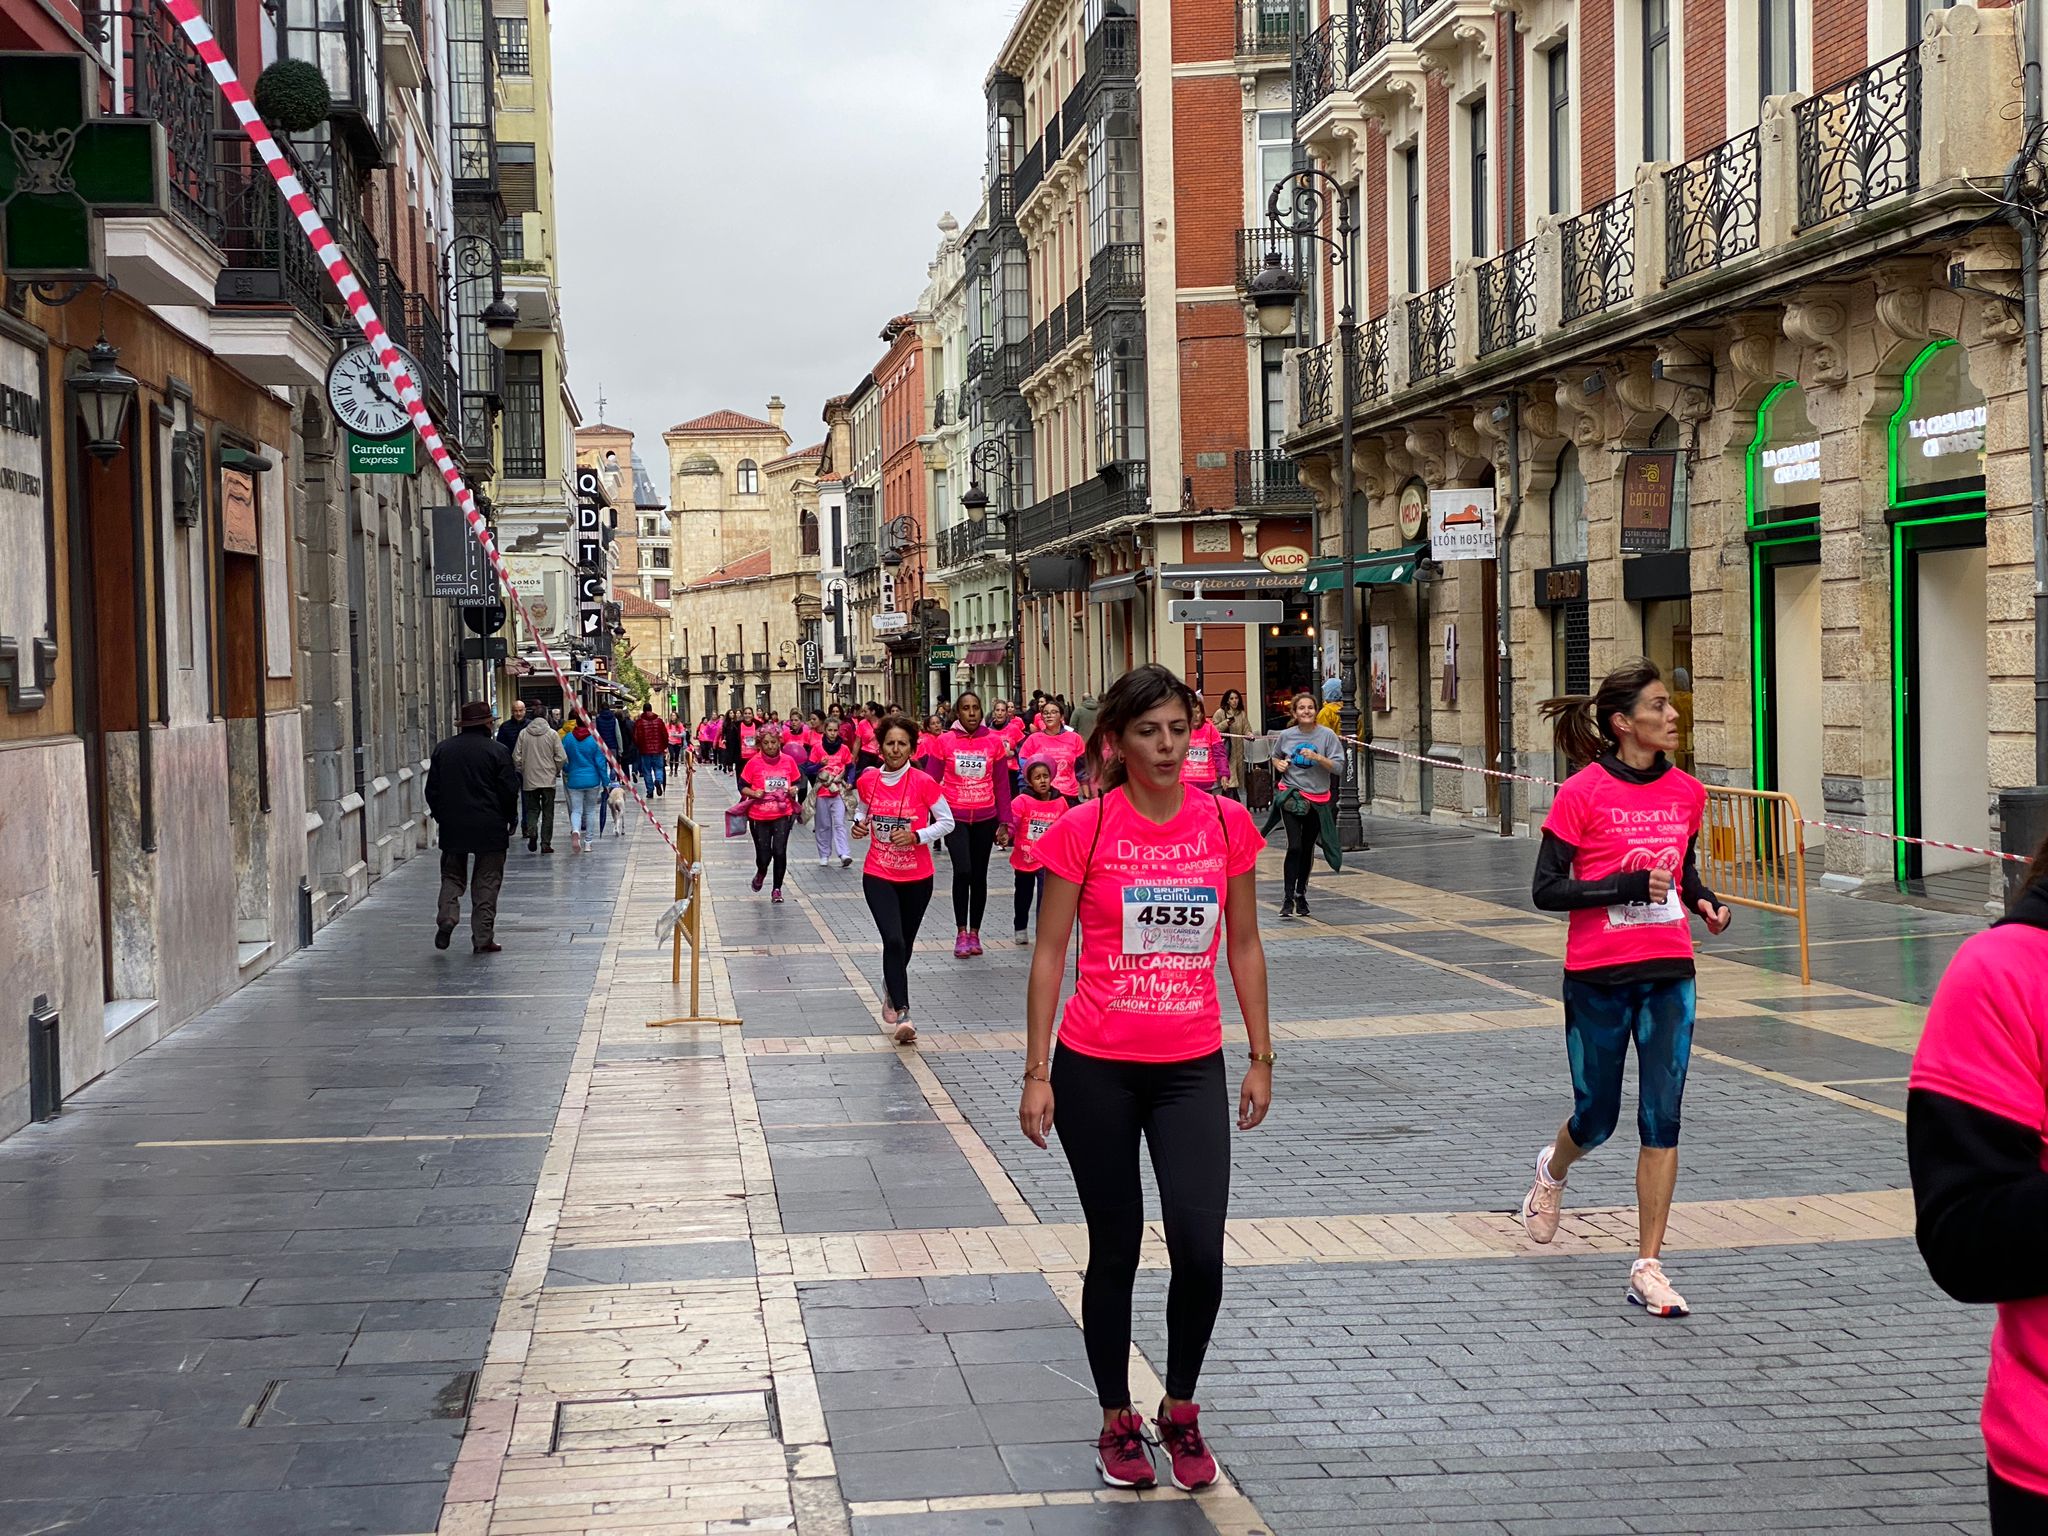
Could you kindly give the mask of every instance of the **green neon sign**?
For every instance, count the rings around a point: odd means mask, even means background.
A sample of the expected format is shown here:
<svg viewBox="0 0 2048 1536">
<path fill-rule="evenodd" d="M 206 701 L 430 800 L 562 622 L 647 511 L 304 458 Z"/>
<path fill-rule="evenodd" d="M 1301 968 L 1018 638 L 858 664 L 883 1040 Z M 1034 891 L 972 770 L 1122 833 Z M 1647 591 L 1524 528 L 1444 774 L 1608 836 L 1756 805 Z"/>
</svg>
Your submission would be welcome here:
<svg viewBox="0 0 2048 1536">
<path fill-rule="evenodd" d="M 163 125 L 151 118 L 99 117 L 85 54 L 0 53 L 0 264 L 11 279 L 86 281 L 105 271 L 103 220 L 108 216 L 163 214 L 168 158 Z"/>
</svg>

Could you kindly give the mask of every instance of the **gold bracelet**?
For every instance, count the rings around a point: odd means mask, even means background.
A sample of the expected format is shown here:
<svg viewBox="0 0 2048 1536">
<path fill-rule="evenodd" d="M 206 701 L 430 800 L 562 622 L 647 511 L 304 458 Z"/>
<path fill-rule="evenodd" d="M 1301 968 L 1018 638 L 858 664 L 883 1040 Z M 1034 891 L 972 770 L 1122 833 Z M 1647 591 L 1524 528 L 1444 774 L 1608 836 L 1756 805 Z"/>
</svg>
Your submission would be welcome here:
<svg viewBox="0 0 2048 1536">
<path fill-rule="evenodd" d="M 1025 1082 L 1044 1082 L 1049 1083 L 1049 1074 L 1038 1076 L 1034 1076 L 1031 1070 L 1027 1069 L 1021 1078 Z"/>
<path fill-rule="evenodd" d="M 1277 1059 L 1276 1053 L 1269 1051 L 1265 1053 L 1250 1053 L 1250 1061 L 1254 1064 L 1273 1065 Z"/>
</svg>

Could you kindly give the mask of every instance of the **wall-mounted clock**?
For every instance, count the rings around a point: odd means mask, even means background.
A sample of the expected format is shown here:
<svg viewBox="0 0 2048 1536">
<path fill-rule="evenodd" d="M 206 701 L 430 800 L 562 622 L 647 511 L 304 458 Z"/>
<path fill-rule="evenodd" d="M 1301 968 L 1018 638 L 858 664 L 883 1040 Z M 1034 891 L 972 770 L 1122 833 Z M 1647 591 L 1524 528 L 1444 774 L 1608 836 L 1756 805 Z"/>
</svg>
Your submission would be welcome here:
<svg viewBox="0 0 2048 1536">
<path fill-rule="evenodd" d="M 342 352 L 331 365 L 327 377 L 327 396 L 335 418 L 359 437 L 377 439 L 398 437 L 411 430 L 410 415 L 393 384 L 368 343 L 360 343 Z M 402 347 L 398 349 L 408 374 L 417 382 L 421 377 L 417 361 Z"/>
</svg>

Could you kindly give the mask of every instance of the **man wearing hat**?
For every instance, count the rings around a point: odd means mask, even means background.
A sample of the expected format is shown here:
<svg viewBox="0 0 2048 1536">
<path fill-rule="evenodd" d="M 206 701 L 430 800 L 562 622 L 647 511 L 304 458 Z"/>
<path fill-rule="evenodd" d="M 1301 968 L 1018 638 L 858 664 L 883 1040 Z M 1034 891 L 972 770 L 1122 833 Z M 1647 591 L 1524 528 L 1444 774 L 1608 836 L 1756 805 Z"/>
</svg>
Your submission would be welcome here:
<svg viewBox="0 0 2048 1536">
<path fill-rule="evenodd" d="M 460 901 L 466 886 L 470 889 L 473 950 L 480 955 L 501 952 L 494 938 L 495 917 L 511 834 L 518 818 L 521 781 L 510 752 L 493 737 L 490 704 L 474 700 L 461 706 L 458 733 L 442 741 L 432 753 L 426 787 L 427 807 L 439 827 L 442 874 L 434 945 L 446 950 L 460 917 Z"/>
</svg>

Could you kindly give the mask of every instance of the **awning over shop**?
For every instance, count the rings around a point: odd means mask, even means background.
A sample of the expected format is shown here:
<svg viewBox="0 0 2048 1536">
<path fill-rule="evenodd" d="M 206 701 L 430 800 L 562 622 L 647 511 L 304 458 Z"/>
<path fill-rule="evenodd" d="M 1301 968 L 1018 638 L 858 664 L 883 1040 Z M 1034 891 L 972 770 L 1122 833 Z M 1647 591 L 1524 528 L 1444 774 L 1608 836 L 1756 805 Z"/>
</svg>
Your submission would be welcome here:
<svg viewBox="0 0 2048 1536">
<path fill-rule="evenodd" d="M 1088 601 L 1092 603 L 1104 603 L 1126 600 L 1135 596 L 1141 576 L 1149 580 L 1152 573 L 1148 570 L 1132 571 L 1093 580 L 1087 589 Z"/>
<path fill-rule="evenodd" d="M 1429 548 L 1425 540 L 1390 549 L 1358 555 L 1353 562 L 1353 581 L 1356 586 L 1412 584 L 1418 564 Z M 1307 568 L 1303 581 L 1304 590 L 1311 595 L 1341 590 L 1343 561 L 1340 557 L 1313 561 Z"/>
<path fill-rule="evenodd" d="M 1006 661 L 1008 654 L 1007 642 L 976 642 L 967 647 L 964 658 L 965 664 L 972 666 L 998 665 Z"/>
<path fill-rule="evenodd" d="M 1167 564 L 1160 567 L 1159 578 L 1162 585 L 1178 592 L 1193 593 L 1199 584 L 1206 595 L 1249 591 L 1293 591 L 1303 586 L 1302 572 L 1285 573 L 1272 571 L 1257 563 L 1218 563 L 1210 564 Z"/>
</svg>

